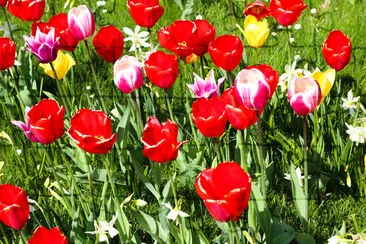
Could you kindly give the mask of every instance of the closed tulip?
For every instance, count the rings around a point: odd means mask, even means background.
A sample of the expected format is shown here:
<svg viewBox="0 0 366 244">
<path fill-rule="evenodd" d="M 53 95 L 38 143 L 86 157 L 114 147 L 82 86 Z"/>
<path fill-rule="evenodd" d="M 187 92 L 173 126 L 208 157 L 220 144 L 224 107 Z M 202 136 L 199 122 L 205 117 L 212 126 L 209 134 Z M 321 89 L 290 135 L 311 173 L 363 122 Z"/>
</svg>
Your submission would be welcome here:
<svg viewBox="0 0 366 244">
<path fill-rule="evenodd" d="M 123 57 L 115 62 L 114 67 L 114 81 L 118 88 L 124 93 L 130 93 L 134 91 L 135 89 L 139 89 L 143 84 L 143 79 L 144 81 L 142 70 L 138 61 L 135 57 L 129 56 L 123 56 Z"/>
<path fill-rule="evenodd" d="M 117 59 L 119 59 L 123 52 L 124 46 L 124 38 L 123 33 L 114 26 L 110 25 L 109 26 L 105 26 L 101 28 L 93 40 L 93 45 L 98 55 L 108 62 L 114 63 Z"/>
<path fill-rule="evenodd" d="M 39 142 L 46 145 L 52 143 L 56 140 L 60 138 L 64 133 L 64 113 L 65 111 L 63 106 L 59 107 L 56 101 L 52 99 L 43 99 L 37 104 L 28 110 L 26 108 L 26 123 L 19 121 L 11 121 L 14 125 L 22 129 L 27 137 L 34 142 Z"/>
<path fill-rule="evenodd" d="M 192 103 L 192 113 L 191 115 L 194 123 L 203 136 L 208 137 L 214 137 L 216 138 L 221 136 L 225 131 L 227 119 L 225 111 L 225 107 L 221 100 L 217 97 L 213 97 L 209 99 L 201 98 Z"/>
<path fill-rule="evenodd" d="M 194 84 L 187 84 L 188 88 L 192 90 L 195 95 L 195 98 L 207 98 L 207 99 L 215 96 L 218 97 L 219 95 L 219 90 L 225 79 L 225 77 L 223 77 L 219 79 L 217 85 L 214 75 L 214 70 L 211 70 L 208 74 L 206 79 L 203 79 L 196 74 L 194 72 Z"/>
<path fill-rule="evenodd" d="M 84 5 L 80 5 L 80 6 L 72 8 L 70 10 L 68 13 L 68 24 L 71 32 L 77 40 L 81 41 L 87 39 L 93 35 L 95 31 L 95 20 L 93 15 L 91 11 L 88 7 Z"/>
<path fill-rule="evenodd" d="M 128 0 L 127 2 L 127 6 L 130 14 L 133 19 L 137 25 L 142 26 L 140 27 L 152 28 L 164 13 L 164 8 L 160 5 L 158 0 Z"/>
<path fill-rule="evenodd" d="M 23 21 L 35 21 L 39 20 L 42 16 L 44 12 L 46 4 L 46 0 L 8 0 L 7 4 L 7 8 L 10 14 L 22 20 Z"/>
<path fill-rule="evenodd" d="M 193 21 L 195 24 L 197 29 L 194 48 L 194 54 L 198 56 L 204 55 L 207 51 L 209 43 L 215 39 L 216 31 L 213 25 L 212 25 L 206 20 L 198 19 Z"/>
<path fill-rule="evenodd" d="M 327 38 L 324 42 L 322 48 L 322 53 L 324 58 L 328 65 L 338 71 L 342 70 L 349 63 L 351 58 L 352 46 L 351 42 L 348 36 L 344 35 L 342 31 L 338 30 L 334 30 L 329 33 Z"/>
<path fill-rule="evenodd" d="M 151 82 L 155 85 L 164 89 L 168 89 L 173 85 L 177 78 L 179 74 L 178 59 L 175 55 L 167 54 L 162 51 L 156 51 L 149 55 L 148 59 L 144 62 L 144 69 L 147 76 Z"/>
<path fill-rule="evenodd" d="M 264 3 L 260 0 L 257 0 L 256 2 L 248 4 L 245 9 L 244 11 L 244 15 L 247 16 L 251 15 L 256 17 L 258 21 L 263 18 L 266 18 L 270 16 L 271 14 L 269 7 L 263 4 Z"/>
<path fill-rule="evenodd" d="M 271 0 L 270 3 L 270 10 L 272 15 L 276 20 L 278 23 L 284 26 L 288 26 L 293 24 L 297 21 L 303 10 L 307 8 L 307 5 L 302 1 L 304 0 Z"/>
<path fill-rule="evenodd" d="M 242 58 L 244 47 L 241 40 L 237 36 L 231 35 L 223 35 L 218 37 L 213 41 L 209 44 L 208 51 L 211 57 L 212 61 L 216 66 L 225 70 L 230 71 L 236 68 L 239 64 Z"/>
<path fill-rule="evenodd" d="M 177 139 L 178 135 L 178 125 L 169 120 L 161 124 L 157 118 L 153 117 L 149 117 L 143 131 L 142 138 L 143 146 L 144 144 L 143 154 L 151 160 L 158 163 L 165 163 L 176 159 L 178 155 L 178 149 L 187 141 L 180 142 L 179 143 Z"/>
<path fill-rule="evenodd" d="M 117 139 L 117 133 L 112 133 L 112 123 L 110 119 L 103 111 L 99 111 L 83 108 L 78 111 L 72 118 L 70 122 L 71 126 L 69 130 L 68 129 L 68 134 L 73 141 L 74 141 L 76 145 L 87 152 L 94 154 L 106 154 L 110 151 L 114 144 Z"/>
<path fill-rule="evenodd" d="M 58 51 L 58 53 L 57 57 L 52 63 L 57 75 L 57 79 L 63 79 L 68 72 L 75 63 L 74 59 L 72 58 L 70 54 L 65 54 L 61 51 Z M 51 64 L 43 64 L 41 63 L 40 65 L 44 70 L 45 73 L 51 77 L 55 79 L 54 73 L 50 65 Z"/>
<path fill-rule="evenodd" d="M 14 42 L 10 39 L 6 37 L 0 37 L 0 58 L 1 56 L 0 63 L 0 71 L 5 70 L 13 66 L 15 61 L 16 51 L 16 46 Z"/>
<path fill-rule="evenodd" d="M 334 69 L 327 70 L 326 72 L 322 72 L 317 68 L 311 75 L 311 77 L 317 81 L 319 85 L 321 92 L 322 97 L 320 103 L 318 104 L 321 104 L 324 100 L 327 95 L 328 95 L 334 84 L 335 78 L 335 73 L 336 73 Z"/>
<path fill-rule="evenodd" d="M 258 21 L 256 17 L 252 15 L 248 15 L 245 19 L 244 24 L 244 30 L 242 29 L 238 26 L 248 42 L 249 46 L 256 48 L 257 48 L 261 47 L 267 38 L 270 30 L 266 19 L 261 20 L 263 21 Z"/>
<path fill-rule="evenodd" d="M 47 244 L 51 243 L 54 244 L 65 244 L 69 243 L 65 235 L 56 227 L 49 229 L 43 226 L 38 226 L 31 238 L 28 240 L 28 244 Z"/>
<path fill-rule="evenodd" d="M 19 187 L 8 184 L 0 184 L 0 221 L 6 225 L 17 230 L 21 230 L 24 226 L 29 218 L 29 214 L 30 210 L 27 196 L 23 189 Z"/>
<path fill-rule="evenodd" d="M 288 98 L 289 102 L 295 113 L 301 116 L 304 116 L 314 111 L 319 104 L 321 100 L 321 91 L 319 85 L 317 81 L 310 77 L 299 77 L 290 81 L 288 88 Z"/>
<path fill-rule="evenodd" d="M 247 173 L 235 162 L 222 162 L 215 169 L 211 168 L 208 168 L 201 172 L 196 179 L 195 184 L 195 188 L 197 193 L 203 201 L 212 217 L 218 222 L 238 221 L 247 207 L 251 192 L 251 179 L 248 173 Z"/>
<path fill-rule="evenodd" d="M 7 3 L 8 0 L 0 0 L 0 7 L 5 7 Z"/>
</svg>

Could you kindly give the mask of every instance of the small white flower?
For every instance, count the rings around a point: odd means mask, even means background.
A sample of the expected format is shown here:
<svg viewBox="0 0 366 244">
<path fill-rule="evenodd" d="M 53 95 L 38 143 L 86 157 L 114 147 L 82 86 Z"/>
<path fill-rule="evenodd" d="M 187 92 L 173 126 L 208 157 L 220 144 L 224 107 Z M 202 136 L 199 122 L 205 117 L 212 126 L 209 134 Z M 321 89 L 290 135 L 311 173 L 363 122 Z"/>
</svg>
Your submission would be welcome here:
<svg viewBox="0 0 366 244">
<path fill-rule="evenodd" d="M 142 207 L 148 204 L 147 203 L 147 202 L 141 199 L 138 199 L 134 201 L 137 207 Z"/>
<path fill-rule="evenodd" d="M 103 9 L 102 12 L 103 13 L 107 13 L 109 11 L 107 9 Z"/>
<path fill-rule="evenodd" d="M 86 90 L 89 90 L 87 91 L 91 90 L 91 86 L 86 86 Z"/>
<path fill-rule="evenodd" d="M 271 32 L 272 37 L 273 36 L 277 36 L 277 33 L 275 32 Z"/>
<path fill-rule="evenodd" d="M 290 36 L 289 41 L 291 43 L 295 42 L 295 40 L 292 36 L 291 38 Z"/>
<path fill-rule="evenodd" d="M 365 143 L 366 137 L 366 127 L 355 127 L 346 123 L 346 125 L 348 129 L 346 132 L 349 134 L 351 141 L 355 142 L 357 147 L 359 143 Z"/>
<path fill-rule="evenodd" d="M 347 98 L 341 98 L 343 102 L 342 107 L 345 110 L 349 109 L 352 117 L 354 116 L 354 110 L 360 106 L 359 101 L 360 97 L 353 97 L 353 93 L 351 89 L 347 94 Z"/>
<path fill-rule="evenodd" d="M 277 28 L 278 29 L 282 29 L 285 28 L 281 25 L 278 25 Z"/>
<path fill-rule="evenodd" d="M 21 149 L 17 149 L 16 152 L 19 156 L 22 152 L 22 150 Z"/>
<path fill-rule="evenodd" d="M 298 62 L 302 60 L 301 56 L 299 55 L 295 55 L 294 58 L 295 61 Z"/>
<path fill-rule="evenodd" d="M 109 239 L 107 235 L 107 233 L 112 238 L 120 233 L 113 227 L 116 220 L 117 220 L 118 214 L 117 212 L 110 222 L 108 222 L 106 220 L 102 220 L 94 221 L 95 231 L 90 232 L 90 231 L 84 232 L 88 234 L 93 234 L 97 235 L 99 242 L 105 242 L 109 243 Z"/>
<path fill-rule="evenodd" d="M 202 15 L 197 15 L 196 18 L 196 20 L 202 20 L 203 19 Z"/>
<path fill-rule="evenodd" d="M 301 27 L 301 24 L 295 24 L 294 27 L 295 30 L 297 30 L 301 29 L 302 25 Z"/>
<path fill-rule="evenodd" d="M 170 203 L 162 203 L 162 205 L 163 205 L 169 209 L 170 209 L 170 213 L 169 211 L 167 218 L 172 220 L 175 221 L 176 221 L 178 216 L 183 217 L 188 217 L 190 216 L 186 213 L 178 210 L 175 209 L 177 208 L 173 208 Z"/>
<path fill-rule="evenodd" d="M 130 46 L 129 52 L 133 52 L 137 50 L 141 51 L 141 47 L 150 47 L 150 44 L 146 42 L 149 38 L 149 32 L 145 31 L 139 32 L 140 30 L 140 26 L 137 25 L 134 31 L 127 27 L 123 27 L 123 31 L 129 36 L 126 38 L 124 38 L 124 41 L 131 41 L 132 43 L 131 48 Z"/>
<path fill-rule="evenodd" d="M 310 12 L 312 13 L 310 14 L 316 14 L 317 12 L 316 8 L 312 8 Z"/>
<path fill-rule="evenodd" d="M 301 170 L 298 166 L 295 171 L 297 176 L 297 178 L 299 182 L 300 186 L 304 185 L 303 184 L 303 179 L 305 178 L 302 174 Z M 291 178 L 290 174 L 284 173 L 285 177 L 283 177 L 287 180 L 290 180 L 291 182 Z M 310 177 L 312 176 L 308 175 L 308 179 L 312 178 Z"/>
<path fill-rule="evenodd" d="M 336 235 L 332 236 L 332 237 L 328 239 L 328 244 L 344 244 L 351 243 L 351 240 L 345 239 L 344 240 L 341 236 L 337 235 Z"/>
<path fill-rule="evenodd" d="M 97 1 L 96 3 L 98 7 L 103 6 L 107 5 L 106 4 L 106 1 Z"/>
</svg>

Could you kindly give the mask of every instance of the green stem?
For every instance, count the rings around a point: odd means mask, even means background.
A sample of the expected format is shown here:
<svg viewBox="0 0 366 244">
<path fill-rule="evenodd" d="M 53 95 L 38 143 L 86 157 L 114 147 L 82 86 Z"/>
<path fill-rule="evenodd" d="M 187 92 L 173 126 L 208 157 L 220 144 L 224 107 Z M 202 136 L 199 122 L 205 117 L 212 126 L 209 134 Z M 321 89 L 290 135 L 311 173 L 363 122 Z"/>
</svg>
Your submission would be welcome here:
<svg viewBox="0 0 366 244">
<path fill-rule="evenodd" d="M 25 242 L 23 243 L 27 243 L 27 239 L 25 233 L 24 234 L 24 230 L 23 228 L 20 232 L 22 240 Z"/>
<path fill-rule="evenodd" d="M 291 56 L 291 51 L 290 42 L 291 34 L 290 36 L 290 31 L 289 27 L 286 27 L 286 31 L 288 36 L 287 48 L 288 54 L 288 64 L 291 69 L 292 62 L 290 61 L 292 61 Z"/>
<path fill-rule="evenodd" d="M 234 233 L 235 239 L 237 244 L 241 243 L 240 240 L 240 239 L 237 229 L 236 223 L 235 221 L 231 221 L 232 230 Z"/>
<path fill-rule="evenodd" d="M 246 172 L 248 172 L 248 168 L 246 160 L 246 151 L 245 144 L 246 140 L 245 135 L 246 134 L 244 130 L 238 130 L 237 133 L 239 133 L 239 139 L 240 137 L 239 146 L 241 162 L 241 165 Z"/>
<path fill-rule="evenodd" d="M 165 97 L 169 113 L 171 121 L 174 122 L 174 119 L 172 111 L 170 102 L 167 90 L 165 90 Z"/>
<path fill-rule="evenodd" d="M 136 115 L 138 121 L 139 133 L 142 134 L 144 128 L 144 124 L 142 118 L 141 112 L 136 99 L 136 95 L 133 93 L 131 93 L 131 98 L 133 102 L 133 105 L 135 109 Z"/>
<path fill-rule="evenodd" d="M 231 87 L 234 85 L 233 82 L 231 75 L 231 71 L 226 71 L 227 76 L 229 83 Z"/>
<path fill-rule="evenodd" d="M 8 26 L 11 39 L 14 41 L 15 41 L 13 36 L 13 32 L 10 22 L 9 18 L 5 9 L 5 7 L 2 7 L 4 15 L 6 19 L 6 22 Z"/>
<path fill-rule="evenodd" d="M 9 244 L 9 241 L 5 232 L 2 224 L 0 224 L 0 230 L 4 239 L 5 243 L 5 244 Z"/>
<path fill-rule="evenodd" d="M 230 222 L 228 222 L 228 228 L 229 234 L 228 232 L 229 238 L 229 244 L 235 244 L 233 234 L 233 230 Z"/>
<path fill-rule="evenodd" d="M 97 210 L 95 201 L 94 192 L 94 188 L 92 176 L 91 171 L 91 166 L 88 159 L 87 155 L 86 155 L 88 171 L 88 182 L 90 190 L 92 200 L 93 210 L 94 214 L 97 214 L 96 210 Z"/>
<path fill-rule="evenodd" d="M 303 145 L 303 149 L 304 169 L 304 184 L 305 204 L 305 227 L 307 233 L 308 231 L 308 223 L 309 219 L 308 214 L 309 210 L 308 203 L 308 169 L 307 150 L 307 120 L 305 115 L 303 118 L 303 137 L 304 141 Z"/>
<path fill-rule="evenodd" d="M 204 55 L 200 56 L 200 68 L 201 74 L 200 74 L 203 79 L 205 77 L 204 66 L 204 61 L 203 56 Z"/>
<path fill-rule="evenodd" d="M 221 157 L 219 147 L 219 139 L 217 138 L 212 139 L 214 140 L 215 148 L 217 156 L 217 160 L 218 164 L 222 162 L 221 159 Z M 218 165 L 212 165 L 213 169 L 214 168 Z"/>
<path fill-rule="evenodd" d="M 20 95 L 20 91 L 19 86 L 16 79 L 15 78 L 12 73 L 10 69 L 8 69 L 8 73 L 9 73 L 13 82 L 17 95 L 17 97 L 19 101 L 22 113 L 24 118 L 26 119 L 25 116 L 26 116 L 25 113 L 25 107 Z"/>
<path fill-rule="evenodd" d="M 259 149 L 259 157 L 261 172 L 261 192 L 264 198 L 266 198 L 266 171 L 265 173 L 266 167 L 263 154 L 263 141 L 261 127 L 260 114 L 259 110 L 256 110 L 257 122 L 257 137 Z"/>
<path fill-rule="evenodd" d="M 77 65 L 78 61 L 77 63 L 77 58 L 75 54 L 75 51 L 70 52 L 72 53 L 72 56 L 74 60 L 76 65 Z"/>
<path fill-rule="evenodd" d="M 229 14 L 231 17 L 232 26 L 235 26 L 235 19 L 233 9 L 232 0 L 227 0 L 228 4 Z"/>
<path fill-rule="evenodd" d="M 50 63 L 49 63 L 54 75 L 54 77 L 56 81 L 59 92 L 64 106 L 65 106 L 66 112 L 70 111 L 70 107 L 68 103 L 66 103 L 65 96 L 64 92 L 63 92 L 61 83 L 59 79 L 58 78 L 57 73 L 51 61 Z"/>
</svg>

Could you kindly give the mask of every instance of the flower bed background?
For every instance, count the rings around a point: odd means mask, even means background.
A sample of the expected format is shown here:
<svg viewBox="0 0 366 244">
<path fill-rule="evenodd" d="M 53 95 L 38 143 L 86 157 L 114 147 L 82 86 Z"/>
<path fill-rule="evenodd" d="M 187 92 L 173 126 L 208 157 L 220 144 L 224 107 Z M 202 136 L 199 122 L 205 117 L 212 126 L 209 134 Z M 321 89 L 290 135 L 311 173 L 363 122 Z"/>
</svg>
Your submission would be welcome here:
<svg viewBox="0 0 366 244">
<path fill-rule="evenodd" d="M 200 243 L 247 242 L 288 243 L 295 241 L 301 243 L 326 242 L 330 237 L 360 240 L 365 230 L 365 160 L 365 111 L 363 107 L 366 93 L 364 59 L 364 19 L 366 3 L 362 1 L 309 1 L 295 25 L 287 28 L 280 26 L 272 16 L 268 17 L 269 35 L 259 49 L 251 48 L 236 24 L 245 30 L 243 12 L 249 1 L 159 1 L 165 12 L 148 33 L 146 28 L 137 29 L 124 1 L 76 1 L 63 3 L 48 3 L 40 21 L 48 22 L 51 16 L 61 12 L 69 13 L 71 8 L 84 4 L 91 10 L 96 22 L 96 31 L 85 35 L 91 53 L 90 59 L 97 76 L 93 75 L 86 46 L 81 40 L 72 54 L 68 51 L 60 66 L 63 72 L 55 65 L 60 81 L 56 82 L 47 60 L 44 71 L 37 58 L 25 49 L 23 36 L 37 35 L 31 22 L 22 21 L 7 12 L 6 7 L 1 17 L 2 35 L 11 37 L 16 44 L 17 55 L 15 67 L 0 72 L 1 131 L 0 138 L 0 183 L 21 187 L 26 193 L 31 208 L 30 219 L 10 217 L 4 206 L 17 199 L 17 190 L 4 185 L 0 200 L 0 240 L 5 243 L 22 242 L 30 239 L 38 226 L 58 227 L 71 243 L 91 243 L 96 241 L 150 243 Z M 236 35 L 245 47 L 239 65 L 229 73 L 216 67 L 209 54 L 191 65 L 195 57 L 174 58 L 171 54 L 169 64 L 179 62 L 178 77 L 171 88 L 165 90 L 156 86 L 161 79 L 147 78 L 148 72 L 145 65 L 144 84 L 124 82 L 131 67 L 139 67 L 134 60 L 126 59 L 114 73 L 113 66 L 98 55 L 97 33 L 104 26 L 111 24 L 124 33 L 124 46 L 119 42 L 117 47 L 124 55 L 135 56 L 141 63 L 151 50 L 150 44 L 166 53 L 173 54 L 159 45 L 157 31 L 180 19 L 195 20 L 198 14 L 216 29 L 216 37 L 226 34 Z M 222 134 L 217 123 L 211 128 L 189 120 L 195 99 L 186 85 L 195 82 L 193 72 L 204 79 L 213 68 L 215 80 L 225 77 L 218 95 L 231 86 L 238 73 L 248 65 L 267 64 L 281 76 L 275 93 L 265 106 L 260 118 L 263 142 L 258 141 L 258 127 L 253 125 L 240 132 L 227 123 Z M 301 73 L 313 72 L 317 66 L 324 73 L 329 67 L 322 56 L 322 46 L 331 31 L 338 29 L 350 38 L 352 45 L 351 60 L 345 68 L 335 72 L 334 84 L 329 94 L 315 111 L 307 116 L 307 157 L 309 176 L 309 210 L 308 221 L 304 220 L 303 178 L 303 119 L 293 111 L 287 97 L 287 82 Z M 234 161 L 248 172 L 252 180 L 251 195 L 248 208 L 241 206 L 237 216 L 226 219 L 216 215 L 211 216 L 202 200 L 207 185 L 197 186 L 196 178 L 207 168 L 214 167 L 225 161 Z M 46 98 L 54 99 L 60 106 L 65 104 L 64 119 L 53 119 L 50 124 L 52 133 L 45 136 L 48 141 L 40 137 L 28 139 L 21 130 L 12 125 L 10 121 L 25 121 L 25 106 L 31 107 Z M 236 185 L 236 178 L 223 175 L 213 193 L 231 184 Z M 143 142 L 150 145 L 158 142 L 157 138 L 168 142 L 158 151 L 145 152 Z M 149 119 L 152 136 L 141 136 L 150 115 L 158 119 Z M 52 111 L 55 106 L 53 100 L 46 100 L 45 111 Z M 55 128 L 63 123 L 68 134 L 58 133 Z M 205 138 L 206 133 L 220 134 L 218 138 Z M 140 48 L 136 42 L 134 32 L 139 32 Z M 5 220 L 14 219 L 23 223 L 14 225 Z M 75 131 L 91 135 L 86 140 Z M 113 62 L 119 59 L 119 55 L 106 58 Z M 202 114 L 211 109 L 205 107 L 201 104 Z M 54 111 L 59 115 L 63 110 L 58 106 Z M 264 160 L 260 156 L 260 149 L 263 144 Z M 11 34 L 5 16 L 13 27 Z M 97 140 L 108 146 L 98 147 Z M 164 127 L 165 133 L 160 133 L 160 126 Z M 3 61 L 9 54 L 2 54 Z M 102 109 L 105 113 L 93 113 Z M 266 201 L 261 195 L 266 192 Z M 240 173 L 240 179 L 246 178 Z M 266 183 L 263 190 L 263 178 Z"/>
</svg>

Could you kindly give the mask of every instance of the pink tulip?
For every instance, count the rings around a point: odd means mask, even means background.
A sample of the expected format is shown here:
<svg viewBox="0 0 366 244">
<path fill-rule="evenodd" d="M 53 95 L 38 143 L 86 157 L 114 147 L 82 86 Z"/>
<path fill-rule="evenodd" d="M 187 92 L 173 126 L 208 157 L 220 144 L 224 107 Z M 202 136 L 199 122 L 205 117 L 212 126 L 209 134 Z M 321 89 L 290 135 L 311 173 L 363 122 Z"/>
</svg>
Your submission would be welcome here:
<svg viewBox="0 0 366 244">
<path fill-rule="evenodd" d="M 198 76 L 197 74 L 193 73 L 194 75 L 194 84 L 187 84 L 188 88 L 192 90 L 195 94 L 195 98 L 203 98 L 201 97 L 207 98 L 207 99 L 215 96 L 219 96 L 219 89 L 225 79 L 225 77 L 223 77 L 218 80 L 218 84 L 216 84 L 216 81 L 214 76 L 214 72 L 212 69 L 205 80 Z"/>
<path fill-rule="evenodd" d="M 321 100 L 321 91 L 319 85 L 317 81 L 310 77 L 299 77 L 294 79 L 289 83 L 288 88 L 288 99 L 291 106 L 297 115 L 303 116 L 308 114 L 314 111 L 319 104 Z"/>
<path fill-rule="evenodd" d="M 86 39 L 93 35 L 95 31 L 95 20 L 93 15 L 91 11 L 88 7 L 84 5 L 80 5 L 80 6 L 72 8 L 70 10 L 68 14 L 68 24 L 71 32 L 77 40 L 81 41 Z"/>
<path fill-rule="evenodd" d="M 115 62 L 114 67 L 114 82 L 123 93 L 130 93 L 136 89 L 139 89 L 143 84 L 143 74 L 142 69 L 138 61 L 135 57 L 129 56 L 125 55 L 127 56 L 124 56 L 120 59 Z"/>
</svg>

